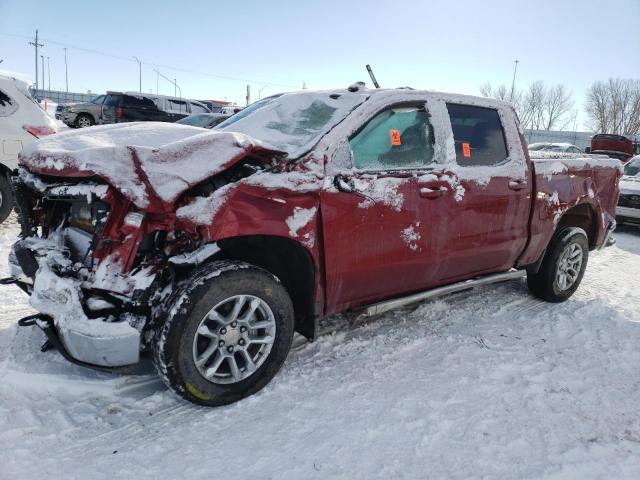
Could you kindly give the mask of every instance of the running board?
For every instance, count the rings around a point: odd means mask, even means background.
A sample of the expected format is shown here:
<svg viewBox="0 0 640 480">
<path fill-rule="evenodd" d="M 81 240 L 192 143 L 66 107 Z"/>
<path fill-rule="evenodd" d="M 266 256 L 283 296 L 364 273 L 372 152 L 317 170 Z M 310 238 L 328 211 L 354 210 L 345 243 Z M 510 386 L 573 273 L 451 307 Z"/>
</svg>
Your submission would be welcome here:
<svg viewBox="0 0 640 480">
<path fill-rule="evenodd" d="M 479 286 L 492 284 L 520 278 L 527 276 L 526 270 L 518 270 L 512 269 L 506 272 L 484 276 L 436 288 L 399 298 L 384 301 L 370 305 L 361 310 L 354 311 L 356 318 L 368 317 L 426 300 L 445 295 L 465 290 Z"/>
</svg>

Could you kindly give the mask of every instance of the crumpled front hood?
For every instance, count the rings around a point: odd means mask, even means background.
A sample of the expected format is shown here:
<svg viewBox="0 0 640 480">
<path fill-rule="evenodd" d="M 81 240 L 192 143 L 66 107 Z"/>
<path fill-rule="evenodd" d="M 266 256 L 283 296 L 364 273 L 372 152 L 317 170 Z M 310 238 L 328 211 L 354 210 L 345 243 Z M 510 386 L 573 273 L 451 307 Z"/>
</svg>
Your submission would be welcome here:
<svg viewBox="0 0 640 480">
<path fill-rule="evenodd" d="M 20 155 L 20 163 L 34 173 L 60 177 L 87 177 L 96 175 L 102 178 L 134 203 L 139 208 L 154 211 L 167 210 L 181 193 L 193 186 L 228 168 L 252 152 L 264 157 L 279 156 L 285 153 L 246 135 L 233 132 L 218 132 L 190 126 L 158 122 L 136 122 L 95 127 L 53 135 L 42 139 L 24 148 Z"/>
</svg>

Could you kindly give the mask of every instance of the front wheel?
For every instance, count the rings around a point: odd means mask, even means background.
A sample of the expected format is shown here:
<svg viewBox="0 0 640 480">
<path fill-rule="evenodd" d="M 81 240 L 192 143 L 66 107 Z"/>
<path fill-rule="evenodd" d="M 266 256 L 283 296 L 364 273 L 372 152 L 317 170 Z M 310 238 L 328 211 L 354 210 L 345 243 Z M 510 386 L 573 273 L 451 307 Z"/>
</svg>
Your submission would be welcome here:
<svg viewBox="0 0 640 480">
<path fill-rule="evenodd" d="M 294 316 L 292 302 L 279 280 L 263 269 L 241 262 L 217 261 L 199 269 L 173 297 L 168 309 L 168 317 L 156 336 L 154 355 L 156 366 L 165 384 L 189 401 L 206 406 L 221 406 L 237 401 L 260 390 L 277 374 L 289 351 L 294 332 Z"/>
<path fill-rule="evenodd" d="M 0 169 L 0 223 L 4 222 L 11 212 L 14 204 L 12 188 L 6 175 Z"/>
<path fill-rule="evenodd" d="M 77 128 L 84 128 L 92 126 L 94 123 L 93 119 L 88 115 L 84 114 L 80 114 L 76 119 L 75 124 Z"/>
<path fill-rule="evenodd" d="M 528 272 L 527 281 L 530 292 L 538 297 L 551 302 L 561 302 L 569 298 L 577 289 L 583 277 L 588 262 L 588 242 L 586 233 L 583 229 L 575 227 L 562 229 L 554 235 L 548 247 L 538 273 Z"/>
</svg>

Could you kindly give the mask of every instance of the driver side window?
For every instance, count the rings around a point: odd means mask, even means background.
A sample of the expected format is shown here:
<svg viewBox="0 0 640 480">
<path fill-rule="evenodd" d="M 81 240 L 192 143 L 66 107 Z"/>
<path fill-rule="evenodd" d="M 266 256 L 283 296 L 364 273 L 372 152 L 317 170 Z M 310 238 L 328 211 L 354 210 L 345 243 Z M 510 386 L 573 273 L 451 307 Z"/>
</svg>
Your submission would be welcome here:
<svg viewBox="0 0 640 480">
<path fill-rule="evenodd" d="M 429 116 L 423 105 L 418 106 L 401 106 L 390 108 L 379 113 L 374 117 L 349 141 L 353 166 L 358 169 L 365 170 L 393 170 L 423 168 L 434 162 L 434 147 L 433 130 L 429 121 Z"/>
</svg>

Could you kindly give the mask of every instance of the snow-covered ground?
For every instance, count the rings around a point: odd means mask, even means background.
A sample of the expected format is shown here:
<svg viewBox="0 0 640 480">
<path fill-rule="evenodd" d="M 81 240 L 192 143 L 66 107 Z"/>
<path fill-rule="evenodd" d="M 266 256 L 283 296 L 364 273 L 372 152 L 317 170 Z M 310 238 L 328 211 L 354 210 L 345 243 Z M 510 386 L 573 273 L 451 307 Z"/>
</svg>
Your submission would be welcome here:
<svg viewBox="0 0 640 480">
<path fill-rule="evenodd" d="M 209 409 L 188 404 L 167 391 L 156 378 L 148 364 L 129 376 L 102 374 L 66 363 L 56 351 L 38 352 L 44 336 L 34 328 L 17 328 L 14 321 L 31 312 L 24 296 L 15 286 L 0 288 L 0 478 L 168 478 L 317 479 L 336 478 L 461 478 L 640 479 L 640 230 L 624 229 L 617 234 L 618 245 L 592 254 L 582 286 L 566 304 L 547 304 L 528 296 L 524 282 L 516 281 L 452 296 L 380 317 L 356 328 L 345 328 L 295 350 L 273 382 L 258 394 L 228 407 Z M 14 217 L 0 227 L 0 276 L 7 275 L 6 254 L 18 229 Z"/>
</svg>

